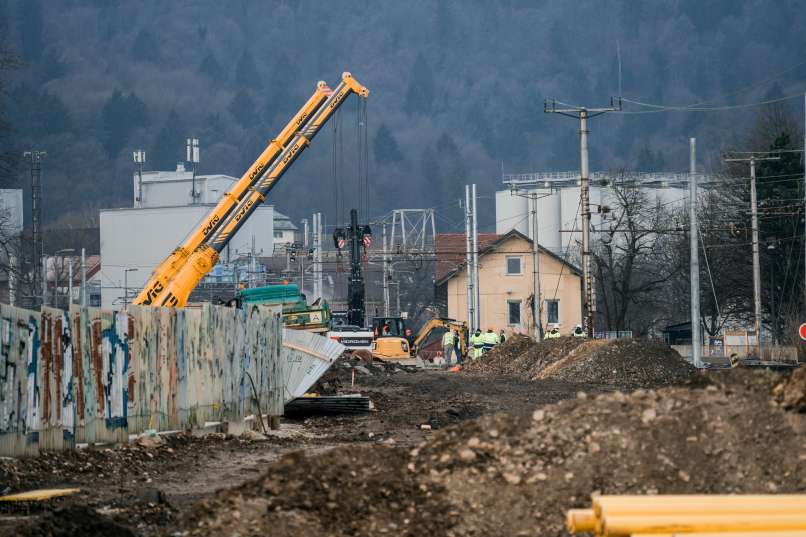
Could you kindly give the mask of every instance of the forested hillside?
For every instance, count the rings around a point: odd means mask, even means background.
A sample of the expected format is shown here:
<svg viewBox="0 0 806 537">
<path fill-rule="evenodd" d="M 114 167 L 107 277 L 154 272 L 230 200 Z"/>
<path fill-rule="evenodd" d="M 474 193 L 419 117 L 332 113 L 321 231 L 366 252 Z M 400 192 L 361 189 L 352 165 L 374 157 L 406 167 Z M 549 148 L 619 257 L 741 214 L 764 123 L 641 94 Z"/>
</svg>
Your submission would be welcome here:
<svg viewBox="0 0 806 537">
<path fill-rule="evenodd" d="M 578 164 L 577 125 L 570 119 L 542 113 L 544 96 L 592 106 L 606 105 L 619 91 L 619 51 L 622 95 L 636 101 L 681 105 L 699 102 L 714 105 L 750 103 L 801 92 L 806 65 L 806 11 L 798 0 L 542 1 L 413 0 L 404 2 L 294 0 L 231 1 L 8 0 L 2 3 L 1 30 L 21 63 L 6 76 L 6 120 L 13 130 L 2 140 L 7 149 L 46 149 L 45 216 L 51 221 L 94 208 L 131 204 L 132 149 L 146 148 L 149 169 L 172 169 L 184 156 L 184 139 L 192 134 L 202 141 L 201 171 L 239 175 L 310 93 L 319 78 L 334 84 L 347 69 L 371 90 L 368 107 L 371 213 L 376 214 L 395 207 L 448 207 L 468 182 L 479 182 L 482 194 L 490 196 L 502 172 L 576 168 Z M 737 134 L 753 121 L 754 108 L 717 112 L 673 112 L 608 115 L 591 122 L 592 168 L 686 169 L 688 136 L 697 136 L 703 152 L 736 143 Z M 334 184 L 332 165 L 334 131 L 328 127 L 273 193 L 273 202 L 297 219 L 320 209 L 331 224 L 337 198 L 348 208 L 357 195 L 355 109 L 349 102 L 342 113 L 339 178 Z M 27 181 L 21 162 L 4 183 L 17 186 Z M 457 219 L 455 211 L 444 210 L 440 226 Z M 653 110 L 627 103 L 629 111 Z M 492 211 L 486 211 L 485 226 L 492 224 Z"/>
</svg>

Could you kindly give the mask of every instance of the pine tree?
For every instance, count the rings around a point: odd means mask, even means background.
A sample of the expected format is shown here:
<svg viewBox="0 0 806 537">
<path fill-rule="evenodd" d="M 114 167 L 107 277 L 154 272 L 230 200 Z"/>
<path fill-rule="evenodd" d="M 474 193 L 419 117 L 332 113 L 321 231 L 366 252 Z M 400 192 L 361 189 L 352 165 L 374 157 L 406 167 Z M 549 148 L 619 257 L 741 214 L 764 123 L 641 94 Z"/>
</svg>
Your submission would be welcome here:
<svg viewBox="0 0 806 537">
<path fill-rule="evenodd" d="M 240 88 L 251 87 L 259 87 L 261 84 L 261 78 L 259 73 L 253 55 L 247 50 L 245 50 L 238 61 L 235 72 L 235 78 L 236 82 Z"/>
<path fill-rule="evenodd" d="M 160 53 L 159 48 L 152 34 L 146 30 L 141 30 L 138 34 L 131 48 L 130 53 L 131 57 L 136 61 L 157 62 L 160 57 Z"/>
<path fill-rule="evenodd" d="M 255 124 L 257 121 L 255 106 L 254 102 L 247 91 L 242 89 L 237 92 L 233 98 L 229 106 L 229 111 L 238 123 L 242 126 L 247 128 Z"/>
<path fill-rule="evenodd" d="M 409 115 L 418 114 L 426 114 L 431 113 L 434 109 L 435 89 L 435 85 L 433 73 L 426 59 L 421 52 L 419 53 L 412 67 L 409 79 L 409 84 L 405 100 L 404 109 Z"/>
<path fill-rule="evenodd" d="M 223 77 L 223 69 L 213 53 L 209 52 L 202 61 L 199 67 L 199 71 L 209 77 L 213 82 L 220 81 Z"/>
<path fill-rule="evenodd" d="M 18 4 L 18 12 L 20 17 L 19 26 L 19 30 L 23 55 L 26 60 L 35 60 L 39 58 L 43 50 L 43 30 L 44 24 L 42 8 L 39 0 L 20 0 Z"/>
<path fill-rule="evenodd" d="M 154 140 L 152 146 L 149 159 L 155 169 L 167 170 L 171 170 L 175 169 L 176 163 L 184 159 L 184 151 L 187 134 L 184 121 L 174 109 L 169 114 L 161 129 Z"/>
<path fill-rule="evenodd" d="M 373 142 L 373 152 L 376 161 L 381 163 L 396 162 L 403 160 L 403 156 L 400 150 L 397 142 L 387 125 L 384 123 L 380 125 Z"/>
<path fill-rule="evenodd" d="M 134 94 L 124 95 L 120 90 L 116 89 L 103 107 L 101 113 L 104 146 L 110 157 L 114 157 L 123 148 L 132 132 L 137 128 L 148 125 L 148 119 L 146 105 Z"/>
</svg>

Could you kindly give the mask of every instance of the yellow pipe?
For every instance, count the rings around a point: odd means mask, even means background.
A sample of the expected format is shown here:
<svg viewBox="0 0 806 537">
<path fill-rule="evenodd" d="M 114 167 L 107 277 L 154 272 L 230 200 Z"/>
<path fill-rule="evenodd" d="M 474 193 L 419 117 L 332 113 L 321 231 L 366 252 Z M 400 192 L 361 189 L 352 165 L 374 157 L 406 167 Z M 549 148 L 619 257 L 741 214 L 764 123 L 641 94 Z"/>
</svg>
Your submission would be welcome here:
<svg viewBox="0 0 806 537">
<path fill-rule="evenodd" d="M 571 509 L 567 511 L 566 520 L 566 527 L 570 533 L 587 532 L 593 532 L 596 530 L 597 520 L 592 509 Z"/>
<path fill-rule="evenodd" d="M 806 537 L 806 531 L 765 531 L 757 531 L 747 532 L 743 531 L 737 532 L 699 533 L 679 533 L 657 534 L 648 534 L 642 533 L 634 534 L 630 537 Z"/>
<path fill-rule="evenodd" d="M 695 505 L 719 507 L 725 505 L 730 505 L 738 509 L 758 509 L 783 506 L 794 507 L 800 507 L 806 511 L 806 495 L 771 495 L 663 495 L 643 496 L 635 495 L 613 496 L 594 496 L 592 500 L 594 511 L 597 517 L 601 517 L 603 511 L 610 513 L 616 513 L 621 511 L 634 512 L 638 509 L 647 510 L 658 508 L 689 506 Z"/>
<path fill-rule="evenodd" d="M 80 488 L 67 488 L 63 489 L 41 489 L 1 496 L 0 497 L 0 502 L 12 502 L 39 501 L 74 494 L 80 492 Z"/>
<path fill-rule="evenodd" d="M 796 514 L 780 514 L 775 513 L 768 515 L 750 514 L 690 515 L 670 515 L 648 516 L 621 515 L 609 516 L 597 524 L 597 533 L 606 537 L 627 537 L 631 535 L 643 533 L 649 534 L 690 533 L 700 532 L 711 533 L 717 532 L 806 530 L 806 513 Z"/>
<path fill-rule="evenodd" d="M 638 515 L 645 516 L 683 514 L 687 515 L 728 514 L 734 513 L 739 514 L 787 514 L 806 513 L 806 505 L 794 502 L 784 502 L 774 505 L 767 503 L 758 504 L 744 500 L 726 501 L 721 503 L 699 502 L 693 501 L 689 503 L 680 502 L 660 503 L 640 503 L 609 505 L 600 508 L 598 518 L 605 518 L 615 515 Z"/>
</svg>

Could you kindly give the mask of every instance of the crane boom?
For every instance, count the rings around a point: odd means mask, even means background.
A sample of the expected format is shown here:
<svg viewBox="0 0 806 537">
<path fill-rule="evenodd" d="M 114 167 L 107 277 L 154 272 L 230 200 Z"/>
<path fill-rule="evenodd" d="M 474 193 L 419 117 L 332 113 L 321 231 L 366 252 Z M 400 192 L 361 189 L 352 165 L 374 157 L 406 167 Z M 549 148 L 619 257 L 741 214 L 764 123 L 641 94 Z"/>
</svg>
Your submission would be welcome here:
<svg viewBox="0 0 806 537">
<path fill-rule="evenodd" d="M 296 132 L 305 125 L 321 107 L 333 91 L 321 80 L 313 94 L 283 129 L 276 138 L 272 139 L 261 154 L 229 191 L 224 194 L 216 206 L 201 223 L 166 259 L 155 268 L 149 280 L 133 302 L 134 304 L 151 305 L 157 303 L 168 283 L 182 267 L 194 250 L 208 238 L 223 222 L 253 185 L 263 177 L 277 157 L 294 137 Z"/>
<path fill-rule="evenodd" d="M 224 222 L 201 243 L 192 253 L 187 261 L 161 291 L 159 301 L 151 300 L 152 305 L 175 307 L 183 307 L 187 302 L 191 292 L 201 280 L 216 264 L 222 251 L 230 240 L 259 205 L 263 203 L 270 190 L 307 147 L 323 126 L 339 108 L 347 97 L 353 93 L 365 99 L 370 91 L 354 79 L 350 73 L 343 73 L 341 82 L 305 126 L 295 134 L 294 138 L 276 159 L 267 172 L 249 191 L 227 217 Z"/>
</svg>

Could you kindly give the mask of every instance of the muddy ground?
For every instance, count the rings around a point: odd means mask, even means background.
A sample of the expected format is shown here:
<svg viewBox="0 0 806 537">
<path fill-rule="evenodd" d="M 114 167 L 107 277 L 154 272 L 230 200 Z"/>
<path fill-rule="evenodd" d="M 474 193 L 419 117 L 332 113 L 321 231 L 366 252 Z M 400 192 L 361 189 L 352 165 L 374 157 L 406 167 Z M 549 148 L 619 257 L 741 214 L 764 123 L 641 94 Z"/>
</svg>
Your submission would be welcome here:
<svg viewBox="0 0 806 537">
<path fill-rule="evenodd" d="M 506 364 L 521 363 L 510 375 L 492 362 L 457 373 L 341 359 L 314 388 L 321 393 L 360 393 L 372 399 L 375 409 L 370 414 L 285 420 L 280 431 L 261 440 L 219 434 L 170 436 L 160 443 L 52 454 L 24 461 L 0 460 L 0 487 L 15 491 L 33 488 L 76 486 L 83 490 L 76 496 L 34 504 L 0 508 L 0 536 L 251 536 L 273 535 L 278 537 L 408 535 L 485 536 L 490 535 L 563 536 L 563 510 L 585 505 L 591 493 L 804 492 L 806 471 L 806 369 L 790 376 L 762 371 L 734 371 L 686 375 L 674 356 L 664 359 L 664 349 L 615 347 L 606 353 L 577 354 L 567 363 L 581 372 L 623 363 L 629 373 L 623 386 L 605 374 L 595 383 L 536 377 L 535 362 L 553 368 L 559 361 L 544 359 L 556 345 L 520 348 L 515 341 L 499 350 L 511 354 Z M 635 380 L 658 387 L 632 391 Z M 518 357 L 527 351 L 540 360 Z"/>
<path fill-rule="evenodd" d="M 339 366 L 329 377 L 331 383 L 339 383 L 341 391 L 360 393 L 370 397 L 376 410 L 367 415 L 315 417 L 284 421 L 280 434 L 265 441 L 253 441 L 216 434 L 199 437 L 185 435 L 167 436 L 161 444 L 154 446 L 129 445 L 111 449 L 83 449 L 73 453 L 55 453 L 24 461 L 0 459 L 0 492 L 52 487 L 79 487 L 83 491 L 76 496 L 34 504 L 0 506 L 0 536 L 33 535 L 150 535 L 171 531 L 190 506 L 219 489 L 236 486 L 258 477 L 269 463 L 292 451 L 302 450 L 311 455 L 341 446 L 377 445 L 413 446 L 442 428 L 465 420 L 499 412 L 526 416 L 539 406 L 574 397 L 581 386 L 565 382 L 549 381 L 534 382 L 498 375 L 466 374 L 369 365 L 367 374 L 357 370 L 355 386 L 351 386 L 352 370 Z M 89 528 L 92 512 L 80 509 L 88 507 L 109 516 L 97 529 Z M 107 525 L 115 523 L 130 529 L 132 533 Z M 68 519 L 83 522 L 78 526 L 63 524 Z"/>
</svg>

